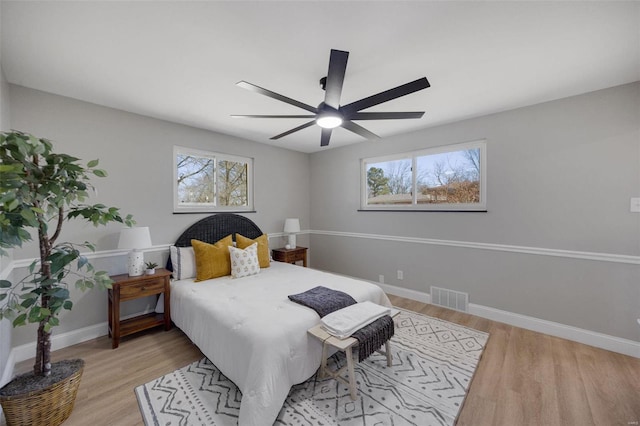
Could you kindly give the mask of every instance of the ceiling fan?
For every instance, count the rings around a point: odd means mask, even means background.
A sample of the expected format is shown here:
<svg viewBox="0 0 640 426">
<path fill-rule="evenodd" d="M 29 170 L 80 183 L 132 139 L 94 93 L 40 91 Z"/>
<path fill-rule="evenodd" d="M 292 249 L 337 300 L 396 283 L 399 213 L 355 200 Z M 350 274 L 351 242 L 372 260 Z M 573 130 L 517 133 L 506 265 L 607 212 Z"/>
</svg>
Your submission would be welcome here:
<svg viewBox="0 0 640 426">
<path fill-rule="evenodd" d="M 416 112 L 360 112 L 363 110 L 426 88 L 430 87 L 428 80 L 424 77 L 345 105 L 340 105 L 340 101 L 349 52 L 332 49 L 330 55 L 329 67 L 327 76 L 320 79 L 320 84 L 325 93 L 325 99 L 316 107 L 295 100 L 245 81 L 241 81 L 236 84 L 240 87 L 255 92 L 303 109 L 312 113 L 304 115 L 231 115 L 235 118 L 306 118 L 311 120 L 306 123 L 270 138 L 276 140 L 316 124 L 322 128 L 321 139 L 321 146 L 328 146 L 333 128 L 341 127 L 368 139 L 377 139 L 381 137 L 353 122 L 356 120 L 418 119 L 424 115 L 424 111 Z"/>
</svg>

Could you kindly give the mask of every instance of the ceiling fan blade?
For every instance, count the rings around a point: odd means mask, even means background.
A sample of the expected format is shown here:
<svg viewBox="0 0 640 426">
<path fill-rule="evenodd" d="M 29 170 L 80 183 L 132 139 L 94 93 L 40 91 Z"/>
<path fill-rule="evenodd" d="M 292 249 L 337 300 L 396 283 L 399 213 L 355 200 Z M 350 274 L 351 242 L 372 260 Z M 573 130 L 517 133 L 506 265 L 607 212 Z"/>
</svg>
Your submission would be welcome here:
<svg viewBox="0 0 640 426">
<path fill-rule="evenodd" d="M 292 119 L 305 118 L 314 118 L 317 116 L 313 115 L 231 115 L 232 118 L 288 118 Z"/>
<path fill-rule="evenodd" d="M 331 51 L 328 71 L 325 89 L 325 104 L 335 109 L 338 109 L 341 96 L 342 88 L 345 75 L 349 52 L 331 49 Z"/>
<path fill-rule="evenodd" d="M 367 97 L 344 106 L 339 109 L 347 115 L 391 100 L 392 100 L 429 87 L 431 86 L 425 76 L 419 79 L 371 96 Z"/>
<path fill-rule="evenodd" d="M 314 113 L 318 113 L 317 108 L 301 102 L 295 100 L 279 94 L 275 92 L 263 88 L 245 81 L 241 81 L 235 84 L 242 88 L 264 95 L 272 98 L 298 107 Z"/>
<path fill-rule="evenodd" d="M 306 128 L 311 126 L 315 124 L 315 120 L 311 121 L 297 127 L 280 134 L 270 138 L 272 140 L 276 140 L 288 135 Z"/>
<path fill-rule="evenodd" d="M 420 112 L 357 112 L 352 114 L 347 117 L 350 120 L 380 120 L 403 119 L 418 119 L 422 117 L 425 112 L 424 111 Z"/>
<path fill-rule="evenodd" d="M 350 121 L 344 121 L 340 126 L 344 128 L 363 137 L 367 139 L 380 139 L 380 137 L 361 126 L 357 124 Z"/>
<path fill-rule="evenodd" d="M 326 128 L 322 128 L 321 139 L 321 146 L 328 146 L 332 132 L 332 129 Z"/>
</svg>

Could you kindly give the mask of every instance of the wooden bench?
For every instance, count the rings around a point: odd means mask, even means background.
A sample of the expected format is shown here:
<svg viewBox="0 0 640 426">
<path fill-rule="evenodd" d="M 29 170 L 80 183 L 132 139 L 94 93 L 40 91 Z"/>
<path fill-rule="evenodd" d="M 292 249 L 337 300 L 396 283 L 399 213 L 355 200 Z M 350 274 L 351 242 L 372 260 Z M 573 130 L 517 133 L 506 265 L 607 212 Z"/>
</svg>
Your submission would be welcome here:
<svg viewBox="0 0 640 426">
<path fill-rule="evenodd" d="M 343 339 L 331 335 L 319 324 L 308 330 L 308 333 L 323 342 L 321 366 L 319 372 L 319 378 L 331 377 L 347 385 L 350 391 L 351 400 L 357 400 L 357 387 L 355 381 L 353 351 L 353 347 L 359 343 L 357 339 L 350 337 Z M 345 353 L 347 365 L 335 371 L 330 370 L 327 366 L 328 351 L 330 347 L 334 348 Z M 388 339 L 385 343 L 385 349 L 376 351 L 386 356 L 388 368 L 392 366 L 392 356 L 390 342 Z M 390 313 L 393 318 L 400 312 L 395 309 Z M 341 375 L 346 368 L 348 379 Z"/>
</svg>

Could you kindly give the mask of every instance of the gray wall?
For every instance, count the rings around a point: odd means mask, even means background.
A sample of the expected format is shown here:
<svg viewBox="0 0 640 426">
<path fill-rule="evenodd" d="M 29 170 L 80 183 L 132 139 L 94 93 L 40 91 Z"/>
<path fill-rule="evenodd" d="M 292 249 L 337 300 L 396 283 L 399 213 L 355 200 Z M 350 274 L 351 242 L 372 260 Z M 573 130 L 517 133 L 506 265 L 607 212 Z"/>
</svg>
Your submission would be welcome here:
<svg viewBox="0 0 640 426">
<path fill-rule="evenodd" d="M 107 178 L 93 180 L 98 192 L 90 201 L 120 207 L 123 213 L 132 213 L 139 226 L 150 226 L 153 245 L 171 244 L 183 230 L 206 214 L 173 214 L 172 182 L 173 146 L 177 145 L 252 157 L 254 158 L 255 202 L 256 213 L 245 214 L 267 233 L 282 232 L 285 217 L 300 217 L 302 227 L 309 227 L 309 156 L 305 154 L 277 148 L 207 131 L 136 115 L 14 85 L 9 85 L 13 128 L 51 139 L 57 151 L 72 154 L 86 161 L 99 157 L 100 165 L 110 173 Z M 98 291 L 83 293 L 74 291 L 75 304 L 72 312 L 66 313 L 55 333 L 60 333 L 106 321 L 106 294 Z M 79 221 L 64 223 L 63 240 L 82 242 L 86 240 L 95 242 L 99 251 L 116 249 L 120 224 L 97 228 Z M 126 272 L 124 256 L 95 260 L 94 265 L 113 274 Z M 33 341 L 35 335 L 32 326 L 15 329 L 13 336 L 14 346 Z M 14 254 L 16 259 L 35 257 L 37 253 L 35 244 L 29 244 Z M 146 259 L 164 261 L 166 253 L 148 253 Z M 128 310 L 133 311 L 150 306 L 148 301 L 144 306 L 134 306 Z M 270 241 L 274 246 L 280 243 L 280 237 Z M 307 242 L 307 238 L 301 238 L 300 244 Z"/>
<path fill-rule="evenodd" d="M 311 241 L 314 267 L 376 281 L 381 273 L 389 284 L 424 292 L 432 285 L 469 292 L 470 302 L 639 341 L 640 330 L 636 321 L 640 316 L 640 266 L 630 264 L 436 245 L 357 238 L 370 234 L 445 240 L 636 256 L 640 256 L 640 214 L 629 212 L 629 198 L 640 196 L 640 82 L 565 99 L 432 128 L 411 134 L 311 154 Z M 477 139 L 487 139 L 488 213 L 359 212 L 360 159 Z M 404 271 L 404 281 L 395 280 L 398 268 Z M 327 231 L 354 233 L 359 235 L 331 235 Z"/>
<path fill-rule="evenodd" d="M 9 320 L 2 320 L 0 323 L 0 388 L 4 385 L 2 377 L 5 370 L 12 345 L 11 330 L 11 326 Z M 0 48 L 0 132 L 11 128 L 9 117 L 9 91 L 2 67 L 2 54 Z M 0 278 L 5 278 L 3 273 L 8 267 L 11 261 L 11 256 L 0 256 Z M 2 8 L 0 4 L 0 14 Z"/>
</svg>

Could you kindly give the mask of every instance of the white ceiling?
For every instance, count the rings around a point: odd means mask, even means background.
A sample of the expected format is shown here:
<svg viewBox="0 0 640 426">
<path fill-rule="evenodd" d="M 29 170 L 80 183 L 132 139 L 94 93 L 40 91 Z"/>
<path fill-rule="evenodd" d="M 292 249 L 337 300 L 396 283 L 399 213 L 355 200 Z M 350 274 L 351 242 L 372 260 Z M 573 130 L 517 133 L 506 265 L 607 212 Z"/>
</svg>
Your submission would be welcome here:
<svg viewBox="0 0 640 426">
<path fill-rule="evenodd" d="M 327 73 L 330 48 L 350 51 L 341 104 L 345 104 L 424 76 L 432 83 L 430 88 L 378 106 L 371 111 L 427 111 L 421 120 L 367 121 L 360 124 L 383 137 L 640 80 L 640 2 L 492 2 L 310 1 L 288 2 L 95 1 L 1 1 L 2 68 L 9 82 L 98 104 L 304 152 L 320 151 L 320 130 L 316 125 L 274 142 L 268 138 L 306 122 L 287 119 L 232 119 L 230 114 L 305 114 L 303 110 L 234 86 L 242 79 L 314 106 L 325 97 L 317 81 Z M 362 138 L 343 129 L 335 129 L 329 148 L 364 142 Z"/>
</svg>

